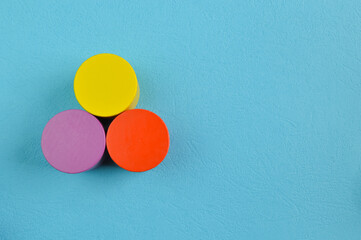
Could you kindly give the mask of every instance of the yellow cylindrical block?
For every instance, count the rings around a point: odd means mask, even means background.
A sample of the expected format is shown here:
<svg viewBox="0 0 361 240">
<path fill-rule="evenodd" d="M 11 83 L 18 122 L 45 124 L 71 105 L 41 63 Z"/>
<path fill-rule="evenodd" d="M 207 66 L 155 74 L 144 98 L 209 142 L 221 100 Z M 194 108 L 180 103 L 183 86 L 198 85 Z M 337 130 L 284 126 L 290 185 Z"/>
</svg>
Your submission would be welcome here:
<svg viewBox="0 0 361 240">
<path fill-rule="evenodd" d="M 133 109 L 137 104 L 139 97 L 139 87 L 135 72 L 129 63 L 125 60 L 117 55 L 104 53 L 105 54 L 99 54 L 89 58 L 80 66 L 75 76 L 74 83 L 74 89 L 75 95 L 79 103 L 85 110 L 94 115 L 102 117 L 110 117 L 115 116 L 126 110 Z"/>
</svg>

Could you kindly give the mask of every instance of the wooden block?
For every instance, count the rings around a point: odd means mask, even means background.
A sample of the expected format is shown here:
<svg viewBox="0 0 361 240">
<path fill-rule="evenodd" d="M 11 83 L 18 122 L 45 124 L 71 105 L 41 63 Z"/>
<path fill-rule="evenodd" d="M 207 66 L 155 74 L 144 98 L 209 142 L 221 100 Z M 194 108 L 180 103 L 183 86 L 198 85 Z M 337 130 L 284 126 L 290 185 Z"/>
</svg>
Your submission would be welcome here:
<svg viewBox="0 0 361 240">
<path fill-rule="evenodd" d="M 91 114 L 102 117 L 108 117 L 115 116 L 126 110 L 135 108 L 139 98 L 139 88 L 135 72 L 129 63 L 125 60 L 117 55 L 104 53 L 89 58 L 79 67 L 74 80 L 74 90 L 76 98 L 82 107 Z"/>
<path fill-rule="evenodd" d="M 163 161 L 167 154 L 169 146 L 169 134 L 166 125 L 160 117 L 154 113 L 147 110 L 139 109 L 135 109 L 126 111 L 116 117 L 110 125 L 107 133 L 106 142 L 109 153 L 114 162 L 126 170 L 137 172 L 147 171 L 155 167 Z"/>
<path fill-rule="evenodd" d="M 43 131 L 41 143 L 43 153 L 47 161 L 55 168 L 60 171 L 67 173 L 80 173 L 91 169 L 97 166 L 100 162 L 105 149 L 105 133 L 103 127 L 97 118 L 82 110 L 67 110 L 56 115 L 48 122 Z"/>
</svg>

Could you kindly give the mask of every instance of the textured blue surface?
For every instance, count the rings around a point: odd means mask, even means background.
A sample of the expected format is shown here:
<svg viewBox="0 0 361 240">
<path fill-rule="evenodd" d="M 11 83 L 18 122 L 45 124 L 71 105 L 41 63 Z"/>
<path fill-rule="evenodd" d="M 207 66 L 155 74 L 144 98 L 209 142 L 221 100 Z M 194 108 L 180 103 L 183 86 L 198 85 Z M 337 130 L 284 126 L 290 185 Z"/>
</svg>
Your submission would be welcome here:
<svg viewBox="0 0 361 240">
<path fill-rule="evenodd" d="M 0 1 L 0 192 L 0 239 L 361 239 L 361 3 L 356 1 L 218 1 L 141 1 L 108 2 L 78 1 Z M 141 92 L 139 106 L 160 114 L 170 129 L 171 145 L 167 158 L 156 169 L 143 173 L 131 173 L 108 164 L 89 172 L 77 175 L 69 175 L 58 172 L 45 161 L 40 148 L 41 133 L 48 120 L 63 109 L 80 108 L 74 96 L 72 84 L 77 67 L 88 57 L 103 52 L 118 54 L 131 62 L 138 76 Z"/>
</svg>

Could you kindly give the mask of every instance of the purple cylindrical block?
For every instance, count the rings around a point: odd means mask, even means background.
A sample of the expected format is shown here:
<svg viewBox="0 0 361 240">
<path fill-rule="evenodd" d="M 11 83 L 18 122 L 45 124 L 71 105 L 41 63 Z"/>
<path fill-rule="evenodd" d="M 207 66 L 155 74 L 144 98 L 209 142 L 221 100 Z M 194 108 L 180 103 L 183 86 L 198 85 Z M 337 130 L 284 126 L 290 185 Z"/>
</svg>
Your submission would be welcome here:
<svg viewBox="0 0 361 240">
<path fill-rule="evenodd" d="M 100 162 L 105 150 L 105 133 L 102 125 L 97 118 L 85 111 L 72 109 L 64 111 L 56 115 L 49 121 L 45 127 L 42 135 L 41 144 L 43 153 L 47 161 L 55 168 L 60 171 L 67 173 L 80 173 L 91 169 L 97 166 Z"/>
</svg>

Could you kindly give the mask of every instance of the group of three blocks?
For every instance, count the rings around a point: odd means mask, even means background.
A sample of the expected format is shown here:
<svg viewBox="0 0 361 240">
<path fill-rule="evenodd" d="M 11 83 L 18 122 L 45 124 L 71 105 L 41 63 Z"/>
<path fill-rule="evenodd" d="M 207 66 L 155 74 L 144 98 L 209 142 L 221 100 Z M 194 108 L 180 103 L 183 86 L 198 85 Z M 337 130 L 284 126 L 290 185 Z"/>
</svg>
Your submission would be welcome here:
<svg viewBox="0 0 361 240">
<path fill-rule="evenodd" d="M 92 169 L 100 164 L 106 147 L 110 156 L 117 165 L 129 171 L 140 172 L 149 170 L 157 166 L 166 156 L 169 146 L 169 134 L 166 126 L 162 119 L 154 113 L 143 109 L 135 109 L 139 98 L 139 87 L 136 75 L 130 64 L 122 58 L 113 54 L 98 54 L 88 59 L 79 67 L 74 80 L 74 90 L 76 98 L 80 104 L 86 111 L 73 109 L 64 111 L 51 118 L 44 129 L 41 142 L 43 153 L 47 161 L 57 170 L 68 173 L 79 173 Z M 106 133 L 98 118 L 114 118 L 111 123 Z"/>
</svg>

